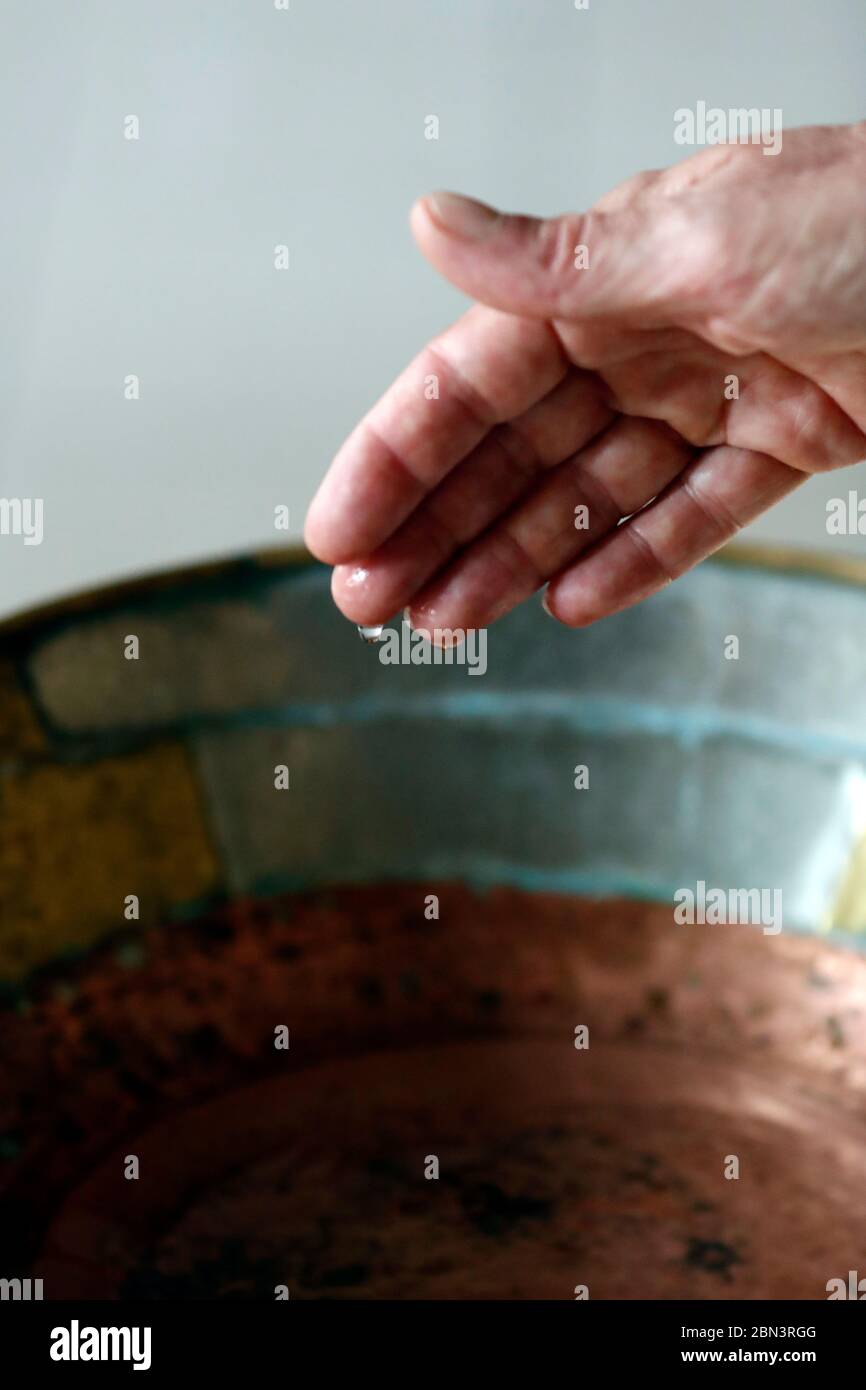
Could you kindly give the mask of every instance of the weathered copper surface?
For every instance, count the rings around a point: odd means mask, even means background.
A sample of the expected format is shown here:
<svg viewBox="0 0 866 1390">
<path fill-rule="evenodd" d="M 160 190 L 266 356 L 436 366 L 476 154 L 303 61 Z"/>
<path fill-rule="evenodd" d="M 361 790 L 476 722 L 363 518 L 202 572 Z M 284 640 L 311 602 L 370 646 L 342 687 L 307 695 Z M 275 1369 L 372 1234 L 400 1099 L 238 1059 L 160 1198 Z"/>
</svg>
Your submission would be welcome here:
<svg viewBox="0 0 866 1390">
<path fill-rule="evenodd" d="M 65 973 L 61 991 L 48 971 L 23 1016 L 4 1016 L 2 1105 L 23 1140 L 6 1195 L 52 1296 L 269 1298 L 284 1283 L 293 1297 L 572 1298 L 579 1283 L 595 1298 L 823 1298 L 827 1280 L 862 1263 L 866 1127 L 866 961 L 811 938 L 766 937 L 752 927 L 675 926 L 666 907 L 419 884 L 381 886 L 236 906 L 135 939 L 119 937 Z M 290 1050 L 274 1050 L 274 1027 L 290 1026 Z M 140 1180 L 122 1177 L 127 1154 L 140 1158 Z M 439 894 L 440 920 L 425 919 L 425 897 Z M 574 1029 L 589 1026 L 589 1048 L 575 1049 Z M 425 1160 L 439 1157 L 439 1180 L 424 1178 Z M 730 1155 L 739 1157 L 740 1178 L 723 1176 Z"/>
</svg>

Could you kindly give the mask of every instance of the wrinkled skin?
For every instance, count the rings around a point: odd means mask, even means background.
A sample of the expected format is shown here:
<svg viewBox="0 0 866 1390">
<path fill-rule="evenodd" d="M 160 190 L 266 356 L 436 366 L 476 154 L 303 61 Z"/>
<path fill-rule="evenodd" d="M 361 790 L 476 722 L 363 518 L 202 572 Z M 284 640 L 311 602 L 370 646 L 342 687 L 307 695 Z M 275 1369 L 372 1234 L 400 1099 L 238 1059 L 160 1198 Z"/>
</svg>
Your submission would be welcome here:
<svg viewBox="0 0 866 1390">
<path fill-rule="evenodd" d="M 353 432 L 336 457 L 309 511 L 305 538 L 313 553 L 335 566 L 332 589 L 339 608 L 357 624 L 379 624 L 406 606 L 413 626 L 424 631 L 485 626 L 547 583 L 547 611 L 567 626 L 583 626 L 642 599 L 690 568 L 813 474 L 866 459 L 866 129 L 863 125 L 789 131 L 777 157 L 749 145 L 713 146 L 667 171 L 642 173 L 611 192 L 589 212 L 545 220 L 500 214 L 456 195 L 434 195 L 414 205 L 411 225 L 422 252 L 445 277 L 479 302 L 416 358 Z M 587 247 L 589 268 L 575 268 L 575 247 Z"/>
</svg>

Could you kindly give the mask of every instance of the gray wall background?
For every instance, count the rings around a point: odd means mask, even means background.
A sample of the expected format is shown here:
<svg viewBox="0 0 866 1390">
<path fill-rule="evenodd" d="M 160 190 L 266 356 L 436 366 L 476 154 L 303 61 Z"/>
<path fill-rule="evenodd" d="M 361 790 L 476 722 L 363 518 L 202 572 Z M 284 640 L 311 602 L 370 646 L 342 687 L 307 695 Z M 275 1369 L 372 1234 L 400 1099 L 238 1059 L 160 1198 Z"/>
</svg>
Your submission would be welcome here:
<svg viewBox="0 0 866 1390">
<path fill-rule="evenodd" d="M 0 313 L 0 496 L 44 497 L 45 537 L 41 547 L 0 536 L 0 613 L 113 578 L 286 540 L 273 527 L 274 505 L 289 504 L 295 536 L 318 480 L 345 434 L 415 351 L 466 305 L 422 260 L 407 231 L 407 208 L 421 191 L 450 186 L 511 208 L 546 214 L 582 206 L 637 169 L 670 164 L 685 153 L 673 143 L 673 111 L 703 99 L 710 105 L 782 107 L 786 126 L 866 117 L 866 6 L 858 0 L 591 0 L 588 12 L 561 0 L 292 0 L 286 13 L 267 0 L 41 0 L 0 3 Z M 825 499 L 866 483 L 862 467 L 813 482 L 751 529 L 754 537 L 866 552 L 866 538 L 829 538 L 825 528 Z M 279 242 L 290 248 L 291 269 L 275 271 L 272 251 Z M 124 377 L 140 377 L 140 400 L 124 400 Z M 124 117 L 140 119 L 140 140 L 124 139 Z M 440 140 L 424 139 L 424 119 L 439 116 Z"/>
</svg>

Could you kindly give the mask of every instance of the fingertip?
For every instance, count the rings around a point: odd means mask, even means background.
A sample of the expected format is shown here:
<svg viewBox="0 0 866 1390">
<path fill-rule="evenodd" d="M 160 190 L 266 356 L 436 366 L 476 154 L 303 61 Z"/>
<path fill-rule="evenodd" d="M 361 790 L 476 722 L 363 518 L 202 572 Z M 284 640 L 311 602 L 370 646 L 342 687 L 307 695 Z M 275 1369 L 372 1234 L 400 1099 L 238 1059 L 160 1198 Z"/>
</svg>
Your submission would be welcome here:
<svg viewBox="0 0 866 1390">
<path fill-rule="evenodd" d="M 579 591 L 572 585 L 570 592 L 565 599 L 553 581 L 545 590 L 541 601 L 543 610 L 559 624 L 570 629 L 579 629 L 590 625 L 604 614 L 594 610 L 583 600 Z"/>
<path fill-rule="evenodd" d="M 393 579 L 387 567 L 373 558 L 335 566 L 331 578 L 331 593 L 334 603 L 345 618 L 361 627 L 382 627 L 390 622 L 399 611 L 399 600 L 395 599 Z"/>
<path fill-rule="evenodd" d="M 384 624 L 392 615 L 390 611 L 383 611 L 381 599 L 377 597 L 376 589 L 370 569 L 360 561 L 335 565 L 331 578 L 331 595 L 336 606 L 345 617 L 358 625 L 369 626 Z"/>
<path fill-rule="evenodd" d="M 338 540 L 330 537 L 327 533 L 321 535 L 315 530 L 309 531 L 305 528 L 303 539 L 305 547 L 316 560 L 323 564 L 333 567 L 346 566 L 351 564 L 356 548 L 349 545 L 341 545 Z"/>
<path fill-rule="evenodd" d="M 430 215 L 428 207 L 428 201 L 432 194 L 425 194 L 417 197 L 411 205 L 409 213 L 409 222 L 414 234 L 419 224 L 424 224 L 428 223 L 430 219 Z"/>
<path fill-rule="evenodd" d="M 369 555 L 376 547 L 376 538 L 358 524 L 357 518 L 347 510 L 335 485 L 333 475 L 327 475 L 306 514 L 303 533 L 304 544 L 314 557 L 323 563 L 333 566 L 344 566 L 357 562 L 359 556 Z"/>
<path fill-rule="evenodd" d="M 318 531 L 318 525 L 311 508 L 305 519 L 303 531 L 303 542 L 306 548 L 314 558 L 326 562 L 320 537 Z"/>
<path fill-rule="evenodd" d="M 326 564 L 335 565 L 345 562 L 350 557 L 341 553 L 326 517 L 314 501 L 309 510 L 305 519 L 303 534 L 304 545 L 314 558 Z"/>
<path fill-rule="evenodd" d="M 461 647 L 466 641 L 467 633 L 470 629 L 454 626 L 437 627 L 429 617 L 424 615 L 423 607 L 418 611 L 410 605 L 403 609 L 403 620 L 412 632 L 429 642 L 434 647 L 445 649 Z"/>
<path fill-rule="evenodd" d="M 435 232 L 462 240 L 476 241 L 487 236 L 501 218 L 499 212 L 489 205 L 473 198 L 445 190 L 440 190 L 423 196 L 413 206 L 410 216 L 414 230 L 424 231 L 430 227 Z"/>
<path fill-rule="evenodd" d="M 409 214 L 409 223 L 411 232 L 418 247 L 426 257 L 428 247 L 437 240 L 441 240 L 441 230 L 432 213 L 430 203 L 437 194 L 426 194 L 417 198 L 412 205 Z"/>
<path fill-rule="evenodd" d="M 427 219 L 427 214 L 425 204 L 426 200 L 424 195 L 415 199 L 412 204 L 409 211 L 408 220 L 411 232 L 416 241 L 418 240 L 418 234 L 419 228 Z"/>
</svg>

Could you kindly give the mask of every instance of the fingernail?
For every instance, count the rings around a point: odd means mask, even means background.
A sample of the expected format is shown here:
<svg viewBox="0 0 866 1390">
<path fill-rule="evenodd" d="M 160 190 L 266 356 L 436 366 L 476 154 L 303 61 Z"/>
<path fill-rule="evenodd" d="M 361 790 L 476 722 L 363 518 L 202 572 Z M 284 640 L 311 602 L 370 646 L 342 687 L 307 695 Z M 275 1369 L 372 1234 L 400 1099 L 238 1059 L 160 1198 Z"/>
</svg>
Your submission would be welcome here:
<svg viewBox="0 0 866 1390">
<path fill-rule="evenodd" d="M 426 629 L 422 627 L 417 627 L 412 618 L 410 608 L 406 607 L 403 612 L 403 620 L 411 631 L 433 646 L 447 648 L 460 646 L 466 641 L 466 632 L 461 629 Z"/>
<path fill-rule="evenodd" d="M 436 192 L 425 199 L 426 206 L 434 220 L 446 231 L 452 234 L 469 239 L 479 239 L 488 234 L 499 215 L 496 210 L 478 201 L 448 192 Z"/>
<path fill-rule="evenodd" d="M 549 589 L 546 589 L 542 595 L 541 606 L 548 615 L 555 618 L 555 615 L 552 611 L 549 600 Z"/>
</svg>

